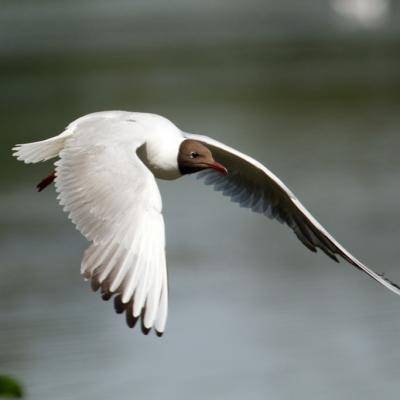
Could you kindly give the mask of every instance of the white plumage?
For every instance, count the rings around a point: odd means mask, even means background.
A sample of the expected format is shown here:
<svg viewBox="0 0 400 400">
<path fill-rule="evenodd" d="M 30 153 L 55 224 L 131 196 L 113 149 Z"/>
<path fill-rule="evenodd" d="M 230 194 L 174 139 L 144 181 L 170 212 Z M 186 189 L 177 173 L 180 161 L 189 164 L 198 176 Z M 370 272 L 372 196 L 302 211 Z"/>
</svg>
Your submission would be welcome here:
<svg viewBox="0 0 400 400">
<path fill-rule="evenodd" d="M 56 170 L 55 184 L 59 201 L 77 228 L 92 244 L 85 252 L 81 267 L 82 274 L 92 281 L 92 288 L 100 290 L 106 299 L 112 292 L 117 295 L 116 304 L 117 312 L 127 311 L 128 324 L 132 325 L 138 317 L 143 316 L 144 330 L 154 327 L 157 332 L 162 333 L 166 325 L 168 293 L 165 250 L 164 223 L 162 213 L 162 201 L 153 172 L 161 165 L 165 166 L 161 174 L 165 177 L 178 176 L 177 154 L 180 143 L 184 140 L 179 130 L 167 120 L 159 116 L 115 111 L 91 114 L 74 121 L 60 136 L 40 142 L 15 147 L 16 158 L 27 163 L 45 160 L 58 155 L 60 159 L 55 162 Z M 162 149 L 149 161 L 152 165 L 146 166 L 137 154 L 139 148 L 146 145 L 154 152 L 154 143 L 164 143 Z"/>
<path fill-rule="evenodd" d="M 190 139 L 203 144 L 210 150 L 214 158 L 227 167 L 229 172 L 227 176 L 211 169 L 204 169 L 198 176 L 242 206 L 287 224 L 310 250 L 322 249 L 328 256 L 337 260 L 337 254 L 395 293 L 400 294 L 399 287 L 371 270 L 361 263 L 348 252 L 319 224 L 285 185 L 265 167 L 254 159 L 208 137 L 184 133 L 168 120 L 158 115 L 118 111 L 110 111 L 86 115 L 71 123 L 61 135 L 40 142 L 18 145 L 14 149 L 14 156 L 27 163 L 43 161 L 58 156 L 59 160 L 55 162 L 55 183 L 59 201 L 79 231 L 92 243 L 85 252 L 81 266 L 81 272 L 91 283 L 94 290 L 100 290 L 104 299 L 114 297 L 116 312 L 126 312 L 128 325 L 133 326 L 140 316 L 145 334 L 153 327 L 158 334 L 163 334 L 167 320 L 168 298 L 164 227 L 161 198 L 155 178 L 174 179 L 182 176 L 178 163 L 178 154 L 183 140 Z"/>
</svg>

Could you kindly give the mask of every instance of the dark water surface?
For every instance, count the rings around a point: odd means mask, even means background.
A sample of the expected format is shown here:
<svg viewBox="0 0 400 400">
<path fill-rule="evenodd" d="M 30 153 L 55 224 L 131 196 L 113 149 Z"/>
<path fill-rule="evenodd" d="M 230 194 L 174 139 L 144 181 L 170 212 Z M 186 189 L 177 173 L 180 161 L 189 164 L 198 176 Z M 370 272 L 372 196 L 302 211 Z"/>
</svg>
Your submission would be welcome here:
<svg viewBox="0 0 400 400">
<path fill-rule="evenodd" d="M 33 186 L 52 169 L 49 163 L 29 167 L 11 159 L 9 148 L 15 143 L 36 140 L 58 134 L 69 121 L 85 113 L 107 109 L 122 109 L 157 112 L 168 117 L 184 130 L 209 134 L 258 158 L 282 179 L 336 238 L 366 264 L 400 282 L 399 250 L 400 224 L 400 157 L 400 45 L 393 20 L 382 31 L 346 33 L 337 28 L 323 1 L 307 18 L 312 2 L 303 1 L 289 13 L 288 2 L 240 3 L 231 8 L 212 2 L 192 8 L 173 1 L 171 8 L 154 2 L 137 2 L 133 8 L 120 0 L 118 10 L 104 2 L 85 2 L 78 13 L 78 3 L 40 2 L 40 6 L 28 1 L 17 6 L 5 1 L 1 17 L 0 106 L 2 111 L 0 221 L 0 373 L 11 373 L 24 383 L 29 399 L 266 399 L 397 399 L 400 386 L 400 299 L 344 263 L 337 264 L 304 248 L 287 228 L 237 207 L 190 176 L 175 182 L 160 182 L 165 211 L 170 288 L 170 311 L 166 334 L 161 340 L 127 328 L 121 318 L 88 287 L 79 274 L 80 259 L 87 243 L 69 222 L 56 201 L 53 188 L 37 195 Z"/>
</svg>

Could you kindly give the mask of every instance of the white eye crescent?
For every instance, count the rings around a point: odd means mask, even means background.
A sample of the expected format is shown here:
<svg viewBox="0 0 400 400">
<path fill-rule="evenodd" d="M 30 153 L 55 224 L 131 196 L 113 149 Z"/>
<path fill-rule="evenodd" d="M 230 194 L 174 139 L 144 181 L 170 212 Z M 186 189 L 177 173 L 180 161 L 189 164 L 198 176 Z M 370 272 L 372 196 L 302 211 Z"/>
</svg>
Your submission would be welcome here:
<svg viewBox="0 0 400 400">
<path fill-rule="evenodd" d="M 194 151 L 193 150 L 190 154 L 190 158 L 197 158 L 199 155 L 199 153 Z"/>
</svg>

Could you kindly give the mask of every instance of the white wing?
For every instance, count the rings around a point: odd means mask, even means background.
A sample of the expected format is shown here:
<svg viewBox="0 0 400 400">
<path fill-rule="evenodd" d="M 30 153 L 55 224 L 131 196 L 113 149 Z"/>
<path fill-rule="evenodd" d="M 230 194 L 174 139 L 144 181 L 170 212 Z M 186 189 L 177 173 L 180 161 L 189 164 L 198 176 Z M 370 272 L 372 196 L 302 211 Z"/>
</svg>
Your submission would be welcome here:
<svg viewBox="0 0 400 400">
<path fill-rule="evenodd" d="M 167 277 L 165 257 L 165 239 L 161 197 L 154 177 L 137 155 L 137 151 L 144 143 L 144 137 L 136 123 L 130 120 L 97 118 L 82 123 L 75 128 L 74 136 L 68 138 L 56 164 L 56 189 L 59 194 L 58 199 L 79 231 L 93 243 L 86 251 L 82 262 L 81 271 L 87 279 L 90 279 L 94 290 L 100 289 L 104 299 L 108 300 L 115 294 L 115 309 L 120 313 L 125 311 L 128 325 L 133 326 L 140 316 L 142 320 L 142 329 L 146 334 L 153 326 L 159 335 L 164 331 L 167 315 Z"/>
<path fill-rule="evenodd" d="M 229 197 L 234 202 L 239 203 L 241 207 L 245 207 L 286 224 L 291 228 L 304 245 L 314 252 L 319 248 L 325 252 L 328 256 L 338 262 L 337 255 L 341 256 L 352 265 L 361 270 L 393 292 L 400 295 L 400 287 L 396 284 L 371 270 L 360 262 L 336 241 L 305 208 L 295 196 L 278 178 L 259 162 L 246 155 L 215 140 L 205 136 L 192 134 L 184 134 L 188 138 L 200 141 L 210 149 L 215 159 L 228 169 L 228 177 L 210 169 L 198 173 L 198 178 L 204 178 L 207 185 L 213 185 L 214 189 Z"/>
</svg>

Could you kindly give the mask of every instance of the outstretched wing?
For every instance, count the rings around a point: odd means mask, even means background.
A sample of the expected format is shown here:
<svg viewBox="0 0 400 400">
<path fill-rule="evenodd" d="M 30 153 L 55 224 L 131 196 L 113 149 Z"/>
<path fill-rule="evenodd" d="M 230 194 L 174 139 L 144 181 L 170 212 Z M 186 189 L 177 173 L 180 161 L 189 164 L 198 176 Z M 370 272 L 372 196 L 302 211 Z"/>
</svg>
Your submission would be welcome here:
<svg viewBox="0 0 400 400">
<path fill-rule="evenodd" d="M 334 260 L 338 261 L 337 256 L 341 256 L 352 265 L 361 270 L 393 292 L 400 295 L 400 287 L 396 284 L 371 270 L 359 261 L 337 242 L 306 209 L 295 196 L 275 175 L 259 162 L 244 154 L 234 149 L 206 136 L 191 134 L 184 134 L 188 138 L 193 139 L 201 142 L 210 149 L 215 159 L 223 164 L 228 170 L 228 177 L 208 168 L 198 174 L 198 178 L 204 178 L 205 184 L 213 186 L 215 190 L 220 191 L 234 202 L 239 203 L 241 207 L 245 207 L 288 225 L 304 245 L 315 253 L 318 247 Z"/>
<path fill-rule="evenodd" d="M 74 135 L 66 140 L 64 148 L 60 153 L 60 158 L 56 163 L 56 176 L 55 183 L 60 203 L 78 229 L 92 244 L 85 252 L 81 267 L 82 274 L 91 281 L 94 291 L 100 288 L 103 298 L 107 300 L 115 295 L 115 310 L 120 313 L 125 311 L 128 325 L 133 326 L 138 318 L 142 317 L 142 329 L 146 334 L 153 326 L 159 335 L 164 331 L 167 315 L 167 277 L 165 255 L 165 239 L 161 197 L 154 177 L 137 155 L 137 151 L 145 141 L 134 121 L 102 118 L 96 118 L 85 122 L 76 128 Z"/>
</svg>

